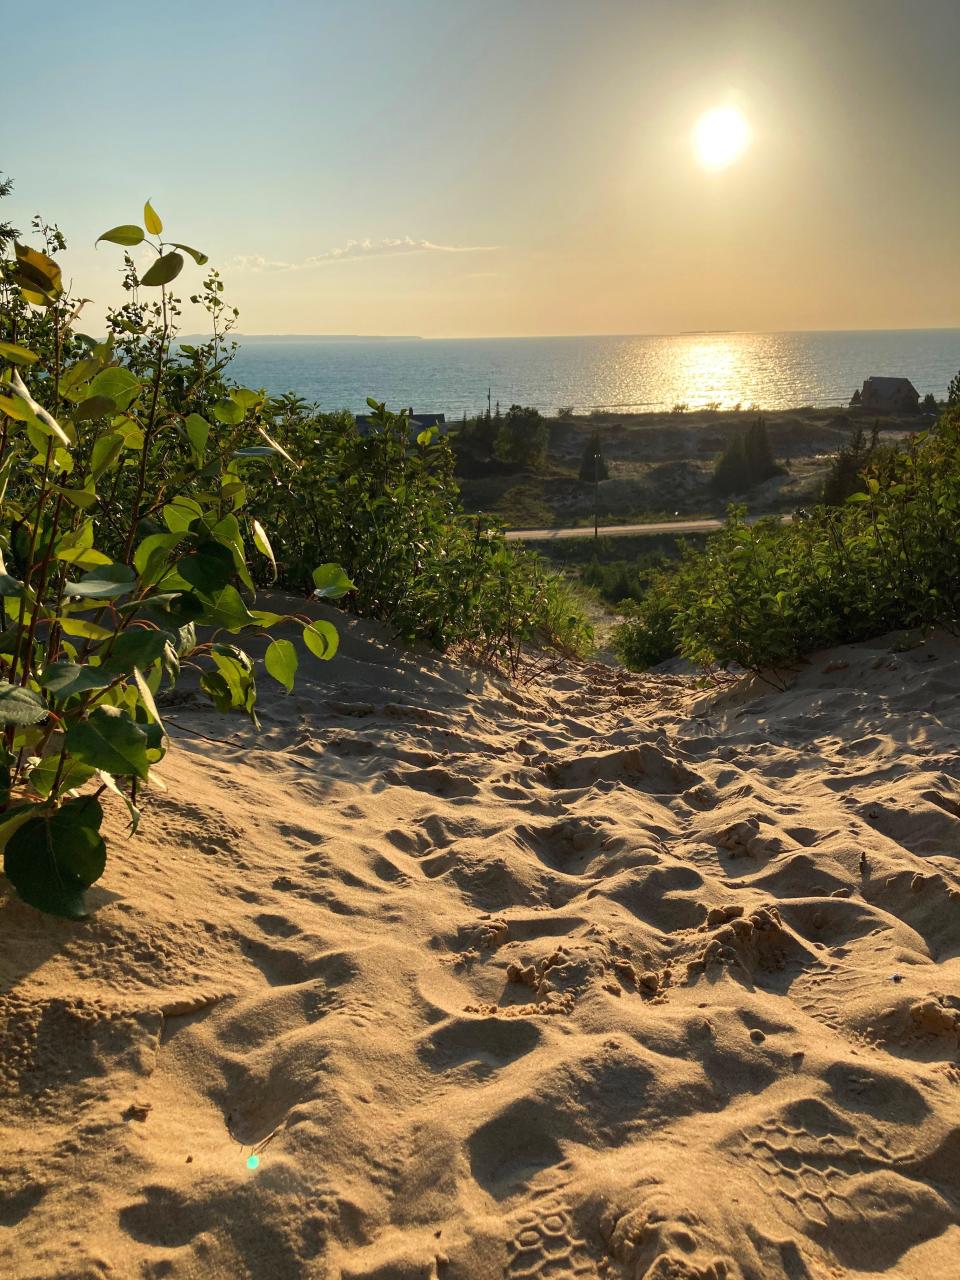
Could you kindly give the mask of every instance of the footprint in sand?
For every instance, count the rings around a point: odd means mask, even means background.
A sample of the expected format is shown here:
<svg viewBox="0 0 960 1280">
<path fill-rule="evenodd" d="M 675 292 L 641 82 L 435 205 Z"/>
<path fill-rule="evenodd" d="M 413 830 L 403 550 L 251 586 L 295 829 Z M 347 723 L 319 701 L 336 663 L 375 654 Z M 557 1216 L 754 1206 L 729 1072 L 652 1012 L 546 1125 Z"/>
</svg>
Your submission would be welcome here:
<svg viewBox="0 0 960 1280">
<path fill-rule="evenodd" d="M 539 1204 L 522 1209 L 513 1215 L 508 1224 L 509 1230 L 507 1276 L 512 1280 L 564 1280 L 568 1277 L 598 1277 L 597 1267 L 587 1250 L 586 1242 L 578 1235 L 568 1205 L 561 1200 L 549 1198 Z"/>
</svg>

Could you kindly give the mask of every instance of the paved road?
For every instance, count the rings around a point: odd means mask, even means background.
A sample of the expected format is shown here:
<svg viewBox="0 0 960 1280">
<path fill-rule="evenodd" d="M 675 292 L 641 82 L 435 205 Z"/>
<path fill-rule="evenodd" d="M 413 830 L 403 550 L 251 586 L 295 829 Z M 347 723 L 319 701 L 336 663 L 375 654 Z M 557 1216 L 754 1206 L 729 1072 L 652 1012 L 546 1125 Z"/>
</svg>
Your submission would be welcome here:
<svg viewBox="0 0 960 1280">
<path fill-rule="evenodd" d="M 635 536 L 666 534 L 684 534 L 713 531 L 722 527 L 722 521 L 715 519 L 702 519 L 698 520 L 600 526 L 600 535 L 604 537 Z M 525 530 L 508 530 L 505 535 L 508 540 L 529 540 L 534 541 L 594 537 L 594 528 L 583 527 Z"/>
<path fill-rule="evenodd" d="M 723 527 L 723 520 L 703 519 L 606 526 L 600 526 L 600 535 L 604 537 L 637 536 L 647 536 L 667 534 L 685 534 L 708 533 Z M 508 530 L 505 535 L 508 540 L 544 541 L 549 540 L 594 537 L 593 526 L 555 529 Z M 792 517 L 787 515 L 780 518 L 789 522 Z"/>
</svg>

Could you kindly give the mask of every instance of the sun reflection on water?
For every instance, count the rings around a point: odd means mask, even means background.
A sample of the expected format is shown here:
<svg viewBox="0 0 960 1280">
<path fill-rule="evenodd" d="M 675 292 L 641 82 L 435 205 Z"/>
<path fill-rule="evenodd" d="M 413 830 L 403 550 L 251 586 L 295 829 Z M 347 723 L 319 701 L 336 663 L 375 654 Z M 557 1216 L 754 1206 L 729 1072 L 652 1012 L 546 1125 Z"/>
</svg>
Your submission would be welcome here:
<svg viewBox="0 0 960 1280">
<path fill-rule="evenodd" d="M 735 336 L 712 336 L 689 341 L 673 351 L 675 368 L 672 380 L 683 389 L 679 394 L 680 401 L 694 406 L 717 402 L 724 408 L 732 407 L 742 396 L 742 388 L 751 381 L 744 344 Z"/>
</svg>

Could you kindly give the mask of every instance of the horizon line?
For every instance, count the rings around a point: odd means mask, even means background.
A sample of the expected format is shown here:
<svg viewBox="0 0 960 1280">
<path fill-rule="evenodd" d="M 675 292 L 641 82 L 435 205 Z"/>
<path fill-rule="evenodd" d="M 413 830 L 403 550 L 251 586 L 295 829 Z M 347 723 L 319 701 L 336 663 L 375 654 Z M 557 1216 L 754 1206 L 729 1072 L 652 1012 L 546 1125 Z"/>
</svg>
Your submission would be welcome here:
<svg viewBox="0 0 960 1280">
<path fill-rule="evenodd" d="M 460 335 L 425 334 L 374 334 L 295 332 L 233 332 L 223 337 L 230 339 L 312 340 L 335 341 L 481 341 L 598 338 L 656 338 L 706 336 L 820 334 L 851 333 L 887 333 L 960 332 L 960 322 L 954 325 L 917 325 L 900 327 L 884 326 L 860 327 L 777 329 L 697 329 L 639 332 L 523 333 Z M 194 338 L 209 338 L 210 334 L 186 333 L 177 336 L 180 341 Z"/>
</svg>

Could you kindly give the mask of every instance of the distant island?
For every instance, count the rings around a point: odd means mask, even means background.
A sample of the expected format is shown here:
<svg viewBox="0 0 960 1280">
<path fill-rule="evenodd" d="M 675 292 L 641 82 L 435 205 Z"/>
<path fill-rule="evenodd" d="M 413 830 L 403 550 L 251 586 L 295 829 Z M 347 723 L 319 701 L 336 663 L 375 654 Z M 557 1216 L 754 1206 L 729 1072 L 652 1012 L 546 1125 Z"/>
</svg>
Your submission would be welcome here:
<svg viewBox="0 0 960 1280">
<path fill-rule="evenodd" d="M 347 342 L 362 343 L 385 342 L 418 342 L 424 340 L 418 335 L 367 335 L 345 334 L 247 334 L 232 332 L 229 337 L 238 341 L 265 343 L 293 343 L 297 342 L 312 343 L 332 343 Z M 210 340 L 211 334 L 188 334 L 180 336 L 178 341 L 192 343 Z"/>
</svg>

